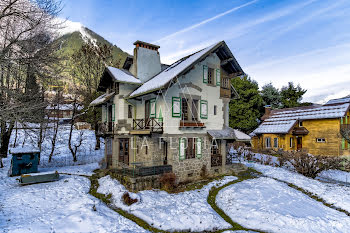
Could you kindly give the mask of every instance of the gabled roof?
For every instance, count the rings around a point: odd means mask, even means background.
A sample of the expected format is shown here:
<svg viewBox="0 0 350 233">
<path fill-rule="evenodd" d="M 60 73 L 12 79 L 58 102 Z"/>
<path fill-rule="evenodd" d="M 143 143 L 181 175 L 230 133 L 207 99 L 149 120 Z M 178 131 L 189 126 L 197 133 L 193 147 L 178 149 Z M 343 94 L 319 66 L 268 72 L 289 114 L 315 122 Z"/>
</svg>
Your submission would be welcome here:
<svg viewBox="0 0 350 233">
<path fill-rule="evenodd" d="M 224 41 L 221 41 L 210 46 L 195 53 L 185 57 L 175 62 L 167 68 L 156 75 L 134 91 L 130 94 L 128 98 L 132 98 L 165 88 L 173 79 L 185 73 L 191 69 L 194 64 L 202 60 L 211 53 L 215 52 L 221 60 L 227 60 L 224 65 L 227 70 L 231 73 L 237 73 L 238 76 L 244 73 L 241 68 Z"/>
<path fill-rule="evenodd" d="M 106 69 L 109 73 L 115 80 L 115 81 L 119 82 L 135 84 L 141 84 L 142 82 L 131 74 L 129 71 L 122 69 L 115 68 L 110 66 L 109 65 Z"/>
<path fill-rule="evenodd" d="M 350 95 L 347 96 L 342 98 L 334 99 L 329 100 L 325 105 L 332 105 L 346 103 L 350 103 Z"/>
<path fill-rule="evenodd" d="M 113 93 L 106 93 L 100 96 L 91 102 L 89 106 L 98 106 L 102 104 L 107 102 L 108 101 L 114 96 L 115 92 L 111 92 Z"/>
<path fill-rule="evenodd" d="M 325 105 L 323 106 L 313 106 L 303 107 L 288 109 L 282 109 L 274 111 L 271 114 L 258 128 L 253 131 L 254 134 L 274 133 L 283 134 L 289 133 L 294 126 L 298 120 L 326 119 L 340 118 L 346 115 L 346 113 L 349 109 L 350 103 L 343 104 L 330 106 Z"/>
<path fill-rule="evenodd" d="M 216 139 L 234 139 L 238 141 L 250 141 L 251 139 L 252 138 L 248 135 L 236 129 L 233 129 L 229 127 L 225 126 L 224 129 L 220 130 L 208 130 L 208 134 L 212 137 Z"/>
</svg>

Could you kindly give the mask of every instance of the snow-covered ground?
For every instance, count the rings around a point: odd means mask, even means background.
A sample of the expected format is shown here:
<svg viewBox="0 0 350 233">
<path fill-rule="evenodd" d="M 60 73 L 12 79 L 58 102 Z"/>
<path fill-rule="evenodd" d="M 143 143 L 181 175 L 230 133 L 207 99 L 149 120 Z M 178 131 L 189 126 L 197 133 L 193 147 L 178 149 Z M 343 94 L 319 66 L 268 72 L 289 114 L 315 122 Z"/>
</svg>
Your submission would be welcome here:
<svg viewBox="0 0 350 233">
<path fill-rule="evenodd" d="M 337 181 L 350 184 L 350 173 L 348 172 L 337 170 L 328 170 L 320 173 L 317 178 L 321 180 L 330 180 Z"/>
<path fill-rule="evenodd" d="M 309 178 L 297 173 L 287 170 L 283 168 L 274 167 L 252 163 L 251 163 L 246 165 L 248 165 L 261 172 L 265 175 L 269 177 L 276 178 L 283 181 L 293 184 L 305 190 L 314 194 L 323 199 L 328 203 L 345 210 L 350 212 L 350 187 L 341 185 L 334 183 L 328 183 L 322 182 L 318 180 Z"/>
<path fill-rule="evenodd" d="M 101 146 L 100 150 L 95 150 L 95 136 L 94 131 L 90 130 L 73 130 L 72 138 L 72 142 L 77 142 L 81 135 L 83 139 L 82 144 L 79 148 L 77 155 L 77 162 L 73 162 L 72 156 L 70 151 L 68 147 L 69 129 L 69 125 L 61 125 L 60 124 L 56 141 L 56 146 L 50 163 L 48 162 L 52 147 L 51 140 L 53 136 L 53 129 L 49 128 L 45 131 L 44 136 L 44 140 L 42 144 L 42 149 L 39 168 L 56 167 L 63 167 L 79 165 L 85 164 L 98 163 L 103 158 L 104 154 L 104 142 L 102 138 Z M 18 130 L 17 137 L 16 148 L 27 147 L 34 147 L 37 145 L 38 137 L 38 129 L 34 129 L 32 130 Z M 14 146 L 15 136 L 15 131 L 12 132 L 10 143 L 10 150 Z M 37 128 L 40 126 L 36 124 L 28 124 L 29 127 Z"/>
<path fill-rule="evenodd" d="M 133 222 L 123 217 L 107 207 L 99 200 L 88 194 L 90 186 L 90 181 L 86 178 L 80 176 L 60 175 L 60 180 L 56 182 L 37 184 L 25 186 L 19 186 L 15 177 L 7 177 L 7 169 L 0 169 L 0 232 L 16 232 L 20 233 L 33 232 L 39 233 L 44 232 L 147 232 Z M 91 173 L 91 167 L 83 165 L 77 166 L 72 170 L 65 168 L 67 172 L 73 173 L 78 170 L 86 174 Z M 6 166 L 8 169 L 10 158 L 4 160 Z M 95 204 L 96 211 L 92 208 Z"/>
<path fill-rule="evenodd" d="M 155 227 L 163 230 L 172 231 L 200 231 L 230 228 L 231 226 L 216 213 L 207 202 L 207 198 L 211 187 L 224 184 L 237 179 L 235 176 L 228 176 L 221 180 L 212 182 L 200 189 L 176 194 L 170 194 L 164 191 L 150 190 L 146 191 L 142 191 L 136 194 L 132 194 L 132 196 L 140 201 L 130 206 L 125 205 L 122 201 L 122 194 L 126 191 L 125 187 L 116 180 L 112 179 L 108 176 L 99 179 L 100 186 L 97 191 L 100 193 L 107 194 L 111 193 L 114 205 L 127 211 L 141 218 Z"/>
<path fill-rule="evenodd" d="M 220 191 L 217 197 L 216 201 L 218 205 L 224 212 L 230 216 L 232 220 L 248 228 L 258 229 L 270 232 L 293 232 L 297 233 L 302 232 L 350 232 L 350 218 L 345 214 L 330 208 L 294 189 L 285 184 L 270 178 L 261 178 L 243 181 L 227 187 Z"/>
</svg>

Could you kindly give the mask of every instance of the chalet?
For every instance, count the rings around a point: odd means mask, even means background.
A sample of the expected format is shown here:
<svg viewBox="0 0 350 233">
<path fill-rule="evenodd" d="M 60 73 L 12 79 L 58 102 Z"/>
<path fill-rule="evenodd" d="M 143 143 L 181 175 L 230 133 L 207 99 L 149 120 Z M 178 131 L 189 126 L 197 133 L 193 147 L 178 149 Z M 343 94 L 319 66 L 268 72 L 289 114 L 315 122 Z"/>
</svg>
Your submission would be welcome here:
<svg viewBox="0 0 350 233">
<path fill-rule="evenodd" d="M 251 133 L 252 139 L 252 148 L 256 150 L 272 149 L 277 150 L 281 149 L 287 151 L 304 151 L 316 155 L 339 156 L 350 155 L 350 146 L 340 134 L 340 130 L 345 127 L 350 128 L 350 115 L 349 110 L 350 100 L 350 96 L 344 98 L 336 99 L 328 101 L 325 105 L 315 105 L 292 108 L 271 110 L 268 106 L 265 110 L 265 115 L 261 118 L 264 120 L 260 126 Z"/>
<path fill-rule="evenodd" d="M 182 58 L 170 65 L 165 65 L 160 62 L 159 46 L 139 41 L 135 41 L 134 55 L 127 58 L 122 69 L 107 66 L 100 80 L 99 90 L 106 93 L 91 102 L 91 106 L 102 107 L 102 120 L 99 127 L 99 134 L 105 138 L 105 152 L 107 167 L 117 169 L 138 169 L 144 171 L 151 171 L 157 174 L 166 171 L 174 171 L 179 181 L 199 178 L 202 169 L 208 172 L 224 173 L 226 168 L 227 144 L 237 140 L 250 141 L 250 136 L 229 127 L 229 102 L 238 95 L 231 85 L 230 79 L 245 74 L 224 41 L 219 42 L 192 54 Z"/>
</svg>

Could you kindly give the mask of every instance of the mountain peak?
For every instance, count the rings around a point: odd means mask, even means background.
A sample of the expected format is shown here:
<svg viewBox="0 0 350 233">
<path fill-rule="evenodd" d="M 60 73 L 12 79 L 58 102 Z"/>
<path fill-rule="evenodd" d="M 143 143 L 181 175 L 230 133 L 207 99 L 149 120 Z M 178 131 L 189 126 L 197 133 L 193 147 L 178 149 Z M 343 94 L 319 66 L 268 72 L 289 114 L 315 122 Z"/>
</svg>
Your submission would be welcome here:
<svg viewBox="0 0 350 233">
<path fill-rule="evenodd" d="M 69 34 L 76 32 L 79 32 L 81 35 L 83 40 L 86 42 L 91 41 L 89 42 L 96 43 L 96 39 L 91 35 L 89 33 L 87 29 L 83 24 L 79 22 L 75 22 L 68 20 L 58 19 L 59 25 L 60 23 L 60 27 L 57 31 L 58 37 L 60 37 L 64 35 Z"/>
</svg>

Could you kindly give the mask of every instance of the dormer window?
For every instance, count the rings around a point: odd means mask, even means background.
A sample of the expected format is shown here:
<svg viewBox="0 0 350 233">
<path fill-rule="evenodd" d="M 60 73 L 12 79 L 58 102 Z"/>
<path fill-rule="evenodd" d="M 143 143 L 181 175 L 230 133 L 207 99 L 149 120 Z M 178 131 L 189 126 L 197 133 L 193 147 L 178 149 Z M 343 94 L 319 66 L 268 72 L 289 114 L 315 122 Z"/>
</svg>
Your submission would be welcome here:
<svg viewBox="0 0 350 233">
<path fill-rule="evenodd" d="M 303 127 L 303 122 L 301 121 L 299 121 L 299 127 Z"/>
</svg>

